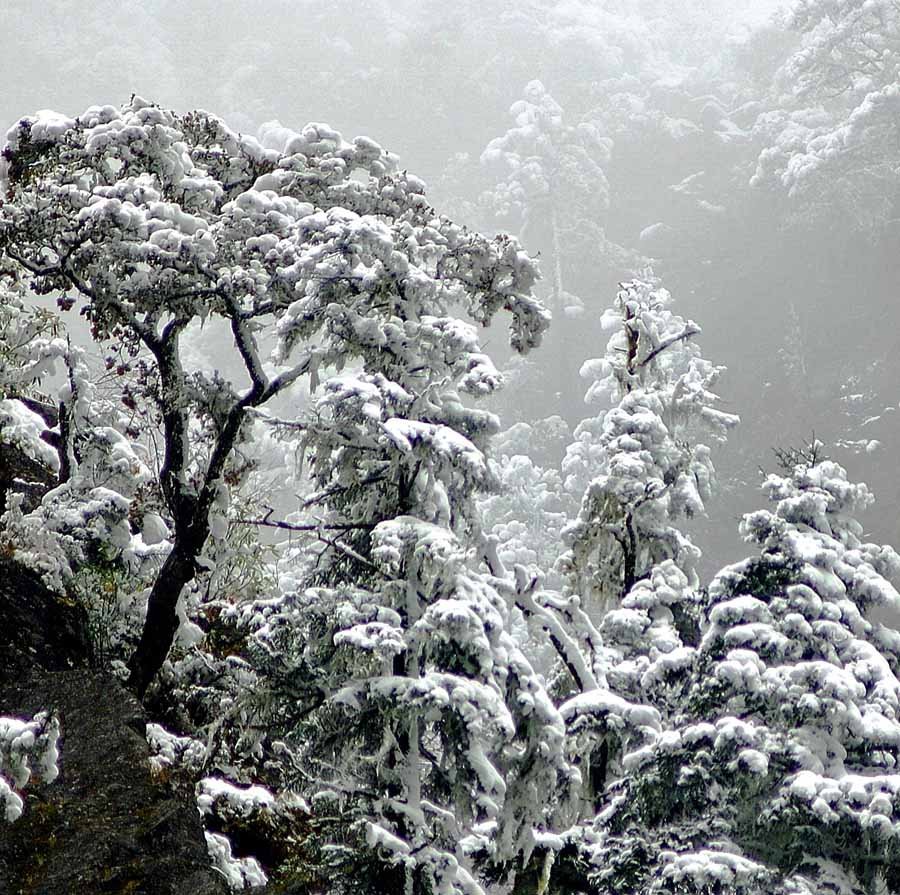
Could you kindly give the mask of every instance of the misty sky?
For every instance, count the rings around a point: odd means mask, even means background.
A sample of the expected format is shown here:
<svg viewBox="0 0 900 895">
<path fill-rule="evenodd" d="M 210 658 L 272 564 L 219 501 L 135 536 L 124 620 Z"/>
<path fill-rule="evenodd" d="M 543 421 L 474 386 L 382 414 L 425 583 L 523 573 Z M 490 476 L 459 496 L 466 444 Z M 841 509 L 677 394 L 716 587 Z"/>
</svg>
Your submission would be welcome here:
<svg viewBox="0 0 900 895">
<path fill-rule="evenodd" d="M 546 283 L 556 263 L 578 319 L 562 319 L 538 362 L 549 372 L 547 394 L 532 399 L 526 385 L 513 395 L 505 419 L 560 413 L 573 427 L 585 412 L 577 368 L 605 345 L 597 321 L 619 281 L 650 262 L 679 302 L 679 311 L 704 327 L 703 354 L 728 368 L 719 390 L 745 422 L 717 461 L 726 495 L 710 536 L 733 550 L 736 518 L 757 495 L 757 468 L 771 463 L 772 444 L 800 442 L 814 431 L 835 444 L 835 456 L 880 493 L 879 508 L 869 521 L 876 537 L 897 539 L 894 422 L 883 410 L 897 407 L 894 353 L 897 224 L 864 237 L 867 215 L 885 196 L 880 187 L 855 197 L 859 226 L 827 199 L 800 206 L 748 187 L 757 148 L 748 148 L 753 119 L 776 94 L 774 75 L 795 40 L 768 23 L 779 3 L 696 0 L 675 6 L 663 0 L 531 2 L 522 3 L 422 0 L 320 3 L 297 0 L 258 4 L 159 0 L 31 3 L 0 1 L 0 58 L 5 76 L 0 98 L 0 125 L 5 131 L 21 116 L 46 107 L 74 116 L 90 104 L 121 104 L 133 93 L 180 111 L 205 107 L 248 134 L 275 118 L 296 129 L 308 121 L 327 121 L 347 135 L 366 134 L 400 155 L 403 165 L 425 178 L 437 207 L 478 228 L 511 229 L 542 262 Z M 509 109 L 537 79 L 573 126 L 593 128 L 601 175 L 558 194 L 558 215 L 572 214 L 563 254 L 553 252 L 549 231 L 538 220 L 503 209 L 483 150 L 514 124 Z"/>
</svg>

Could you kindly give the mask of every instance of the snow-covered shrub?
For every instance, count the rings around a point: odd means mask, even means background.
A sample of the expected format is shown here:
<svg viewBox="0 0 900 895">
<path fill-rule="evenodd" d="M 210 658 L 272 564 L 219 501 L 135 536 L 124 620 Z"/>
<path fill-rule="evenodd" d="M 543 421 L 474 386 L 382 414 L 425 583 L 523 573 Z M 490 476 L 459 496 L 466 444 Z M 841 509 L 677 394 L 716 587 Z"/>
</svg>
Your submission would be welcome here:
<svg viewBox="0 0 900 895">
<path fill-rule="evenodd" d="M 230 889 L 239 891 L 249 887 L 263 886 L 267 884 L 268 878 L 255 858 L 249 857 L 239 858 L 232 855 L 232 845 L 227 837 L 217 833 L 205 832 L 204 834 L 213 868 L 223 876 Z"/>
<path fill-rule="evenodd" d="M 171 769 L 177 769 L 197 772 L 202 768 L 208 752 L 203 743 L 192 737 L 174 735 L 157 723 L 147 723 L 146 735 L 151 751 L 150 762 L 151 770 L 159 776 Z"/>
<path fill-rule="evenodd" d="M 57 778 L 59 771 L 57 763 L 59 757 L 58 742 L 60 733 L 59 720 L 54 716 L 42 711 L 27 722 L 11 717 L 0 717 L 0 805 L 4 810 L 4 817 L 7 822 L 14 821 L 21 816 L 24 805 L 23 801 L 16 791 L 24 789 L 33 776 L 49 783 Z"/>
</svg>

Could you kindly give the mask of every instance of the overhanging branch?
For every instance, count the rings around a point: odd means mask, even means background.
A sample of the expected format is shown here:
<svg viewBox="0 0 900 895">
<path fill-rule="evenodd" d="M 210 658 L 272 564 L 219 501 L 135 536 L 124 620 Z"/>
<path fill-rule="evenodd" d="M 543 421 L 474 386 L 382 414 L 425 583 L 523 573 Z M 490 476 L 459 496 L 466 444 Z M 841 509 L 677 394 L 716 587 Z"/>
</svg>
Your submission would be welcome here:
<svg viewBox="0 0 900 895">
<path fill-rule="evenodd" d="M 674 344 L 680 341 L 686 340 L 700 333 L 700 328 L 691 322 L 688 322 L 680 333 L 671 336 L 665 339 L 642 360 L 635 365 L 639 369 L 645 367 L 657 356 Z"/>
</svg>

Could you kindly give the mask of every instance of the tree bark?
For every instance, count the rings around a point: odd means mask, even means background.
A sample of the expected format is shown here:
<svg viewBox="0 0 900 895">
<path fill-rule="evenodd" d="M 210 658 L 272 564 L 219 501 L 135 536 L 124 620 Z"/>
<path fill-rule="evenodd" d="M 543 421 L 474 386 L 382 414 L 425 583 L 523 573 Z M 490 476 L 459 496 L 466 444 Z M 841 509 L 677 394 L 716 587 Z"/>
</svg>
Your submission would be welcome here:
<svg viewBox="0 0 900 895">
<path fill-rule="evenodd" d="M 173 547 L 153 585 L 148 600 L 148 611 L 139 643 L 129 662 L 128 685 L 141 699 L 165 660 L 178 628 L 177 604 L 183 588 L 192 582 L 197 572 L 197 561 L 201 555 L 210 532 L 209 518 L 230 453 L 239 441 L 241 428 L 249 408 L 259 406 L 308 370 L 311 354 L 307 356 L 289 372 L 270 382 L 265 377 L 248 336 L 239 320 L 239 311 L 235 307 L 233 319 L 235 340 L 252 381 L 251 389 L 232 406 L 214 444 L 199 490 L 195 492 L 186 482 L 191 448 L 188 421 L 182 398 L 183 373 L 178 352 L 178 337 L 184 324 L 176 320 L 168 325 L 159 339 L 144 340 L 156 357 L 163 388 L 161 407 L 164 426 L 165 454 L 159 483 L 173 516 L 175 531 Z"/>
<path fill-rule="evenodd" d="M 183 589 L 195 577 L 195 561 L 198 554 L 187 550 L 176 542 L 155 580 L 149 596 L 147 614 L 139 643 L 130 660 L 127 685 L 142 700 L 150 683 L 164 662 L 173 642 L 178 626 L 177 603 Z"/>
<path fill-rule="evenodd" d="M 637 537 L 634 526 L 634 509 L 626 508 L 624 521 L 626 537 L 623 543 L 623 582 L 620 600 L 628 594 L 637 580 Z"/>
</svg>

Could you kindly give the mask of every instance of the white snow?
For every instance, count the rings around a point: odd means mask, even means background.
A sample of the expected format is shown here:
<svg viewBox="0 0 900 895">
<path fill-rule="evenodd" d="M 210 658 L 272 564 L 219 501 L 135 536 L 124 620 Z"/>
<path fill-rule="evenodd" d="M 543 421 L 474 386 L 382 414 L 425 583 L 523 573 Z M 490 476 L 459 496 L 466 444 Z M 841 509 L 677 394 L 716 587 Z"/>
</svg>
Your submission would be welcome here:
<svg viewBox="0 0 900 895">
<path fill-rule="evenodd" d="M 0 716 L 0 804 L 7 822 L 12 822 L 20 817 L 24 807 L 23 801 L 16 791 L 24 788 L 33 776 L 40 778 L 46 783 L 54 782 L 59 773 L 58 761 L 59 757 L 58 743 L 60 732 L 58 719 L 45 712 L 36 715 L 29 721 Z"/>
<path fill-rule="evenodd" d="M 204 834 L 213 868 L 224 877 L 229 887 L 234 890 L 241 890 L 250 887 L 267 885 L 268 879 L 255 857 L 239 858 L 233 856 L 231 842 L 226 836 L 217 833 L 205 832 Z"/>
</svg>

